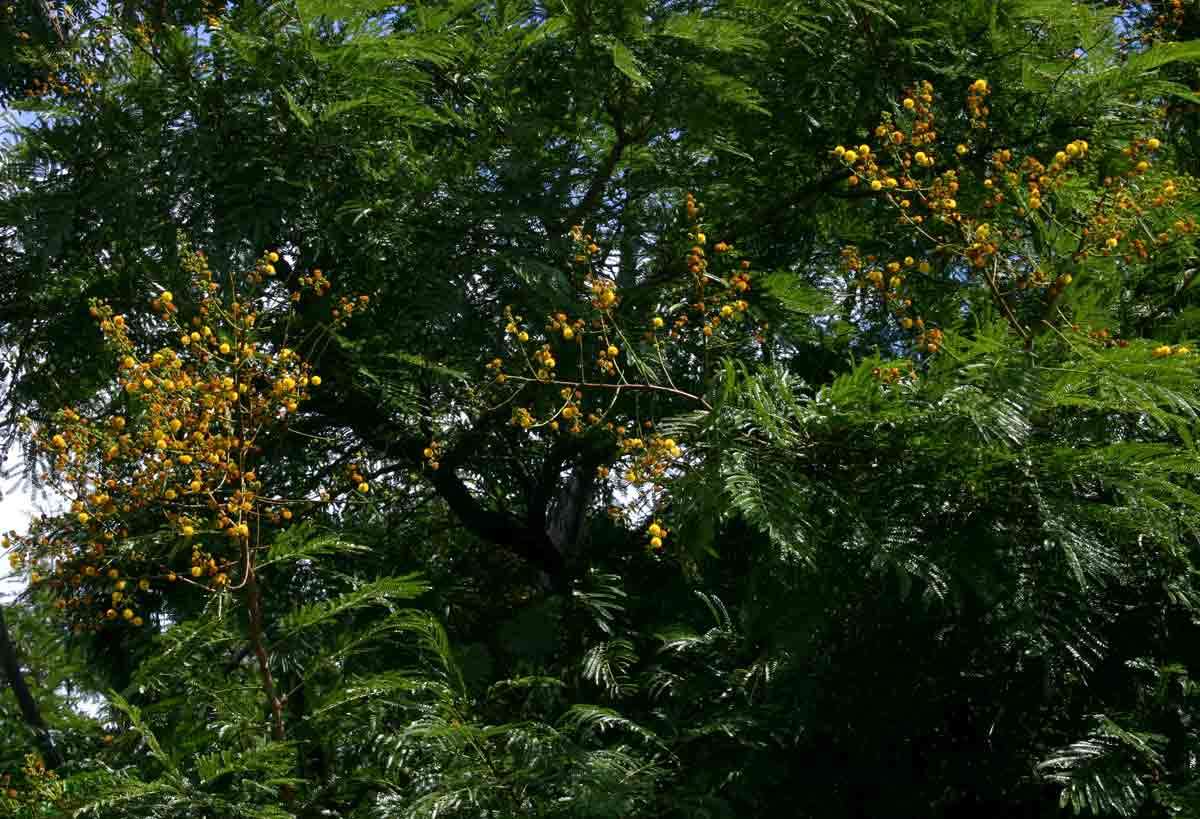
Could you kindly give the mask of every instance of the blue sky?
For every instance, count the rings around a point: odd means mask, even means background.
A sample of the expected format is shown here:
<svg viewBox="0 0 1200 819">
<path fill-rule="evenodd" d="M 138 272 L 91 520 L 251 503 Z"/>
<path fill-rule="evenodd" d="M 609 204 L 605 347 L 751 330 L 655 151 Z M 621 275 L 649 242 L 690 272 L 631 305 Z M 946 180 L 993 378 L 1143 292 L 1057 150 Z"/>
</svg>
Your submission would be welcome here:
<svg viewBox="0 0 1200 819">
<path fill-rule="evenodd" d="M 29 523 L 33 502 L 27 488 L 13 485 L 11 479 L 7 485 L 0 485 L 0 490 L 3 494 L 0 500 L 0 531 L 18 530 L 23 531 Z M 9 565 L 6 558 L 0 561 L 0 600 L 17 591 L 16 584 L 5 580 L 9 572 Z M 14 459 L 9 461 L 8 466 L 15 466 L 20 463 Z"/>
<path fill-rule="evenodd" d="M 17 486 L 11 480 L 0 485 L 0 532 L 14 530 L 23 531 L 28 523 L 32 509 L 32 499 L 26 488 Z M 23 124 L 31 122 L 33 118 L 30 114 L 11 111 L 0 105 L 0 144 L 12 139 L 10 128 L 14 122 Z M 9 565 L 7 559 L 0 560 L 0 600 L 15 591 L 15 584 L 4 580 L 9 573 Z M 14 458 L 4 465 L 6 469 L 19 466 L 19 461 Z"/>
</svg>

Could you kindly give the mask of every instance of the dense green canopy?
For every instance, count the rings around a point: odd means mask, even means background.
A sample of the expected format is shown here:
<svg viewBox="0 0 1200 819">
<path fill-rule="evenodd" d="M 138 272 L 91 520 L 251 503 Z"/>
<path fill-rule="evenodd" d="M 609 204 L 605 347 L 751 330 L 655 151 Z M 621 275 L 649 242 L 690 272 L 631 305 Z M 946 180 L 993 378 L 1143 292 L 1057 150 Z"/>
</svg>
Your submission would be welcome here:
<svg viewBox="0 0 1200 819">
<path fill-rule="evenodd" d="M 62 512 L 8 539 L 23 593 L 3 607 L 0 817 L 551 817 L 1198 816 L 1200 467 L 1197 273 L 1200 15 L 1192 1 L 492 0 L 197 2 L 10 0 L 0 8 L 0 94 L 15 136 L 0 152 L 0 338 L 5 439 Z"/>
</svg>

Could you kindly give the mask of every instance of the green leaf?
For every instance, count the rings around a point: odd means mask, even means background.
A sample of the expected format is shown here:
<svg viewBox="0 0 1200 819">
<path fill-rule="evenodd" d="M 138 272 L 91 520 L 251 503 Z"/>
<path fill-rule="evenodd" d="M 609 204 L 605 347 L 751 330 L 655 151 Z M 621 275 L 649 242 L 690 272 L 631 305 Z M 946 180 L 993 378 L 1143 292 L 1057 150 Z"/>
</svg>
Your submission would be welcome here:
<svg viewBox="0 0 1200 819">
<path fill-rule="evenodd" d="M 619 41 L 612 41 L 610 48 L 614 66 L 638 87 L 649 87 L 649 82 L 643 74 L 637 60 L 629 48 Z"/>
<path fill-rule="evenodd" d="M 311 523 L 305 522 L 282 531 L 272 543 L 268 551 L 266 560 L 259 565 L 265 566 L 276 562 L 305 560 L 338 554 L 368 554 L 371 550 L 367 547 L 346 541 L 334 533 L 319 534 Z"/>
<path fill-rule="evenodd" d="M 344 614 L 373 605 L 389 606 L 394 600 L 412 600 L 429 591 L 430 587 L 416 573 L 404 576 L 383 578 L 363 585 L 338 597 L 309 604 L 293 611 L 281 620 L 281 630 L 286 634 L 294 634 L 332 621 Z"/>
<path fill-rule="evenodd" d="M 753 33 L 751 28 L 745 24 L 734 20 L 709 17 L 695 13 L 684 15 L 670 16 L 659 31 L 662 36 L 685 40 L 704 48 L 726 52 L 748 52 L 760 50 L 766 46 L 765 42 Z"/>
<path fill-rule="evenodd" d="M 761 286 L 767 293 L 788 311 L 804 315 L 820 315 L 832 311 L 834 306 L 831 298 L 825 293 L 799 279 L 796 274 L 782 271 L 767 275 L 760 280 Z"/>
<path fill-rule="evenodd" d="M 296 117 L 305 128 L 311 128 L 313 121 L 313 117 L 311 113 L 300 106 L 288 89 L 280 89 L 283 95 L 289 109 Z"/>
<path fill-rule="evenodd" d="M 301 19 L 310 20 L 320 17 L 325 17 L 331 19 L 365 17 L 402 5 L 392 0 L 298 0 L 297 7 Z"/>
</svg>

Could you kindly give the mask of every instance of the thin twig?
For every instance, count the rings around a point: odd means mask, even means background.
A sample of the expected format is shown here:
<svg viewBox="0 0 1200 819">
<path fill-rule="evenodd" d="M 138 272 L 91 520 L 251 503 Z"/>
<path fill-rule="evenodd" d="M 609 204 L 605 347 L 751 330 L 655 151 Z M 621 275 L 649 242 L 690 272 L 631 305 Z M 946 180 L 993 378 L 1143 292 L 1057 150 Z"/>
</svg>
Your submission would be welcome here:
<svg viewBox="0 0 1200 819">
<path fill-rule="evenodd" d="M 708 410 L 712 410 L 712 406 L 701 397 L 678 389 L 653 384 L 641 383 L 629 383 L 613 384 L 594 382 L 572 382 L 556 380 L 545 380 L 531 379 L 518 376 L 510 376 L 511 379 L 529 382 L 533 382 L 581 388 L 593 388 L 608 389 L 620 391 L 625 390 L 663 392 L 676 395 L 696 402 Z"/>
</svg>

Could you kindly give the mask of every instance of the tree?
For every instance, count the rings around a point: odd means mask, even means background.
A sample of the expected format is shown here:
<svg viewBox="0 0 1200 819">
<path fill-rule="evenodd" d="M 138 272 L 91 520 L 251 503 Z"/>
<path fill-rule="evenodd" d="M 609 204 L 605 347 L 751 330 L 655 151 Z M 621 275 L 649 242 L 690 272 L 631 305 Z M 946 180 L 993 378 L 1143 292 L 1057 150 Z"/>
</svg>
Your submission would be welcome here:
<svg viewBox="0 0 1200 819">
<path fill-rule="evenodd" d="M 87 663 L 73 678 L 103 702 L 90 730 L 83 716 L 49 785 L 34 758 L 2 808 L 18 816 L 444 816 L 1055 815 L 1060 807 L 1118 816 L 1195 814 L 1195 424 L 1200 401 L 1192 337 L 1196 219 L 1193 9 L 1177 4 L 761 2 L 371 3 L 306 0 L 290 3 L 42 5 L 12 13 L 0 50 L 13 66 L 3 93 L 32 118 L 3 157 L 0 336 L 12 353 L 4 411 L 36 484 L 63 497 L 65 511 L 9 538 L 28 585 L 29 620 Z"/>
</svg>

